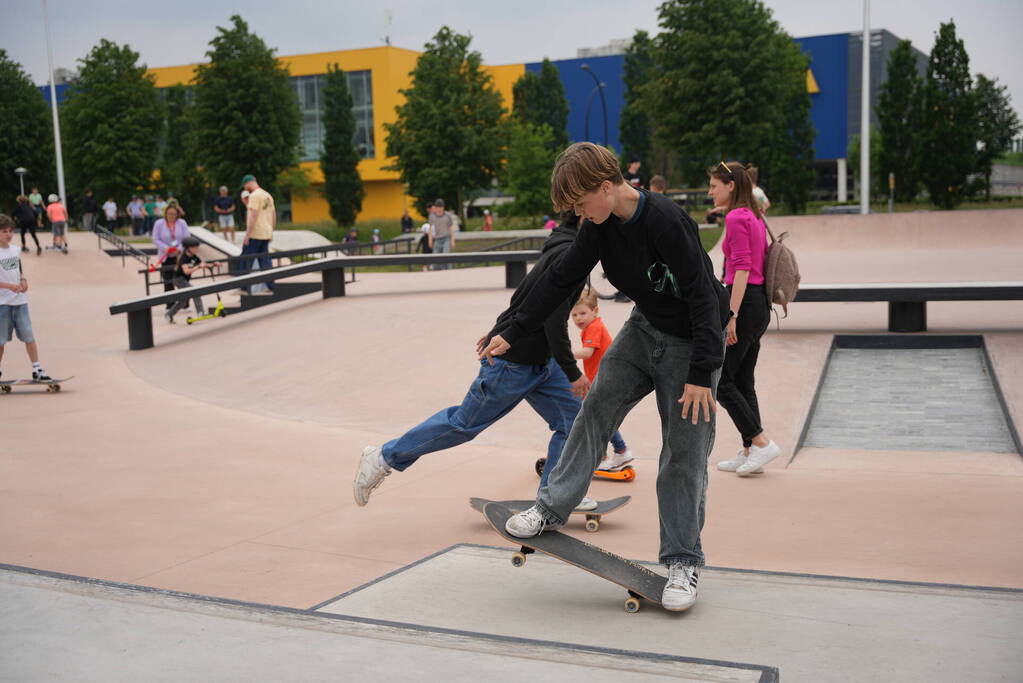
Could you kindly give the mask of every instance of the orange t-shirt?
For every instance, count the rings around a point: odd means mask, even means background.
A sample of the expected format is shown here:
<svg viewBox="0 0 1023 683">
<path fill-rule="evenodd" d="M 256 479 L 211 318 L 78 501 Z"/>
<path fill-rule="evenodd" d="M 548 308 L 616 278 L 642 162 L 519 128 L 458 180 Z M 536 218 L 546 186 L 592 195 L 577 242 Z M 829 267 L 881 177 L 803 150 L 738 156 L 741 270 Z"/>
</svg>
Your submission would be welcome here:
<svg viewBox="0 0 1023 683">
<path fill-rule="evenodd" d="M 588 379 L 592 382 L 597 374 L 601 360 L 611 343 L 612 338 L 600 317 L 596 317 L 581 333 L 582 343 L 583 348 L 593 348 L 595 352 L 588 358 L 583 360 L 584 372 Z"/>
<path fill-rule="evenodd" d="M 60 202 L 55 202 L 50 204 L 45 208 L 50 221 L 53 222 L 67 222 L 67 213 L 65 208 Z"/>
</svg>

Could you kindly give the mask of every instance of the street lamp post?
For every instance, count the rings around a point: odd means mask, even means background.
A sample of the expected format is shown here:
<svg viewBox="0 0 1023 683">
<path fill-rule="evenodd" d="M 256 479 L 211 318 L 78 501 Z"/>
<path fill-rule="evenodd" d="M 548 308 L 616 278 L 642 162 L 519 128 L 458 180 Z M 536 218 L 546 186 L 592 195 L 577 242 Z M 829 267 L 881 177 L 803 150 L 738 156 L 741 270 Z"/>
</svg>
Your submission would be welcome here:
<svg viewBox="0 0 1023 683">
<path fill-rule="evenodd" d="M 590 141 L 589 130 L 589 119 L 590 111 L 593 99 L 597 92 L 607 85 L 601 82 L 598 86 L 593 89 L 588 97 L 585 111 L 584 124 L 584 137 L 586 141 Z"/>
<path fill-rule="evenodd" d="M 582 64 L 581 69 L 587 72 L 593 79 L 600 97 L 602 105 L 603 121 L 603 143 L 605 147 L 608 145 L 608 123 L 606 102 L 603 91 L 603 85 L 594 72 L 587 64 Z"/>
<path fill-rule="evenodd" d="M 47 1 L 43 0 L 42 4 L 46 37 L 50 80 L 51 109 L 53 122 L 55 151 L 57 171 L 58 193 L 62 202 L 67 206 L 60 130 L 58 109 L 53 64 L 52 44 L 48 16 Z"/>
<path fill-rule="evenodd" d="M 19 167 L 13 170 L 19 176 L 20 186 L 20 194 L 23 195 L 25 194 L 24 189 L 24 176 L 29 171 L 23 167 Z"/>
</svg>

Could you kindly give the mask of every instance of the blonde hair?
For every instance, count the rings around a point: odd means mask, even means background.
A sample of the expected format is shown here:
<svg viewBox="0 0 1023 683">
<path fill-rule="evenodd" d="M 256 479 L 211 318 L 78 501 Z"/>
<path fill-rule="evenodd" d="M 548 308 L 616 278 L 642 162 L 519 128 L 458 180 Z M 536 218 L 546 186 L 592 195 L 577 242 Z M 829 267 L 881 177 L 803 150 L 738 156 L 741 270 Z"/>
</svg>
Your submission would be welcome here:
<svg viewBox="0 0 1023 683">
<path fill-rule="evenodd" d="M 590 288 L 583 288 L 577 301 L 574 306 L 581 305 L 579 304 L 585 305 L 594 310 L 597 310 L 599 306 L 598 301 L 598 297 L 596 291 Z"/>
<path fill-rule="evenodd" d="M 563 211 L 573 208 L 584 194 L 597 190 L 604 181 L 609 181 L 618 186 L 624 182 L 618 159 L 611 150 L 588 142 L 574 143 L 564 150 L 555 163 L 551 178 L 551 198 L 556 210 Z"/>
</svg>

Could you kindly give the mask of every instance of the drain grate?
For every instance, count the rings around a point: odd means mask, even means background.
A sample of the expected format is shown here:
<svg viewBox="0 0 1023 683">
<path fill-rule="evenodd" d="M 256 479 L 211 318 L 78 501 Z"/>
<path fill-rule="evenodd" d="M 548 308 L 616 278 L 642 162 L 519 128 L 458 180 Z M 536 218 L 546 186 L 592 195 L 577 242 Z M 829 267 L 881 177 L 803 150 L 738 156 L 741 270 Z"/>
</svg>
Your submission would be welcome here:
<svg viewBox="0 0 1023 683">
<path fill-rule="evenodd" d="M 939 348 L 921 348 L 928 338 L 915 338 L 911 343 L 915 348 L 893 348 L 902 337 L 874 338 L 874 344 L 867 338 L 836 338 L 803 443 L 807 447 L 879 450 L 1017 452 L 1011 428 L 1005 414 L 979 338 L 965 338 L 972 341 L 967 348 L 943 343 L 940 337 L 931 338 Z"/>
</svg>

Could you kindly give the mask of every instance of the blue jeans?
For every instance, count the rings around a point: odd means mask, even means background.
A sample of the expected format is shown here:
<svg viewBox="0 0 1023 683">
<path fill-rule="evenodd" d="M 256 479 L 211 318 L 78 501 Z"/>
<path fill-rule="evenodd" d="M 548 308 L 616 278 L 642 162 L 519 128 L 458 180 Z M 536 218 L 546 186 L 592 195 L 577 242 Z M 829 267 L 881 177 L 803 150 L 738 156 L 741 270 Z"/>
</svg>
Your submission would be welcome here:
<svg viewBox="0 0 1023 683">
<path fill-rule="evenodd" d="M 679 403 L 688 373 L 692 350 L 691 341 L 658 331 L 635 308 L 602 360 L 600 371 L 585 400 L 565 446 L 563 456 L 552 472 L 548 485 L 541 487 L 537 501 L 548 517 L 564 522 L 586 493 L 593 473 L 611 436 L 631 410 L 648 394 L 654 392 L 661 422 L 662 442 L 656 486 L 660 524 L 660 561 L 666 565 L 676 561 L 696 566 L 705 564 L 699 536 L 704 524 L 708 458 L 714 442 L 715 422 L 701 420 L 695 425 L 682 418 Z M 711 389 L 715 390 L 720 374 L 720 369 L 713 374 Z"/>
<path fill-rule="evenodd" d="M 438 237 L 435 240 L 433 248 L 433 253 L 452 253 L 451 238 L 449 234 L 448 236 Z M 452 268 L 452 264 L 435 264 L 433 267 L 434 270 L 444 270 Z"/>
<path fill-rule="evenodd" d="M 254 255 L 254 259 L 243 259 L 239 261 L 238 275 L 244 275 L 249 273 L 252 269 L 254 260 L 258 259 L 260 271 L 265 271 L 272 268 L 272 263 L 269 254 L 269 248 L 270 240 L 250 238 L 248 244 L 242 246 L 242 256 L 251 254 Z M 273 287 L 273 283 L 268 281 L 267 286 L 272 291 Z M 247 286 L 246 291 L 250 290 Z"/>
<path fill-rule="evenodd" d="M 557 464 L 569 432 L 582 404 L 572 393 L 570 384 L 562 370 L 553 359 L 543 366 L 517 364 L 495 358 L 493 366 L 482 360 L 479 372 L 460 405 L 445 408 L 399 437 L 382 445 L 383 458 L 394 470 L 403 471 L 425 454 L 450 448 L 469 441 L 508 413 L 524 399 L 545 420 L 553 433 L 548 445 L 547 462 L 541 477 L 541 486 L 546 485 L 549 474 Z"/>
<path fill-rule="evenodd" d="M 622 453 L 628 448 L 622 436 L 619 431 L 615 431 L 611 438 L 611 444 L 615 453 Z"/>
</svg>

